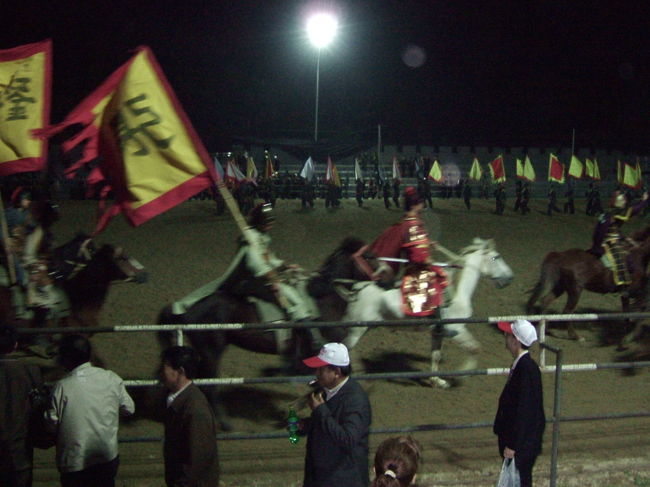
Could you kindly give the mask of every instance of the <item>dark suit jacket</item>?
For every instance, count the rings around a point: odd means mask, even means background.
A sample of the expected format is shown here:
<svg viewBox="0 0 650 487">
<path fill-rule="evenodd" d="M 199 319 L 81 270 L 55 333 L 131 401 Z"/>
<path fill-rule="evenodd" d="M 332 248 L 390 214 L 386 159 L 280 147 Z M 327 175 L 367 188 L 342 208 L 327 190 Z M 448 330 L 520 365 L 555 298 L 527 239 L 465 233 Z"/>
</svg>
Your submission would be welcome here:
<svg viewBox="0 0 650 487">
<path fill-rule="evenodd" d="M 164 423 L 165 429 L 164 454 L 165 468 L 165 479 L 168 487 L 213 487 L 219 485 L 219 470 L 217 444 L 216 436 L 217 430 L 216 420 L 208 402 L 198 387 L 192 383 L 178 396 L 166 410 Z"/>
<path fill-rule="evenodd" d="M 0 356 L 0 471 L 17 471 L 32 468 L 33 449 L 29 435 L 29 421 L 31 413 L 31 402 L 29 396 L 30 391 L 37 385 L 42 383 L 40 369 L 33 365 L 28 365 L 16 359 Z"/>
<path fill-rule="evenodd" d="M 505 447 L 515 450 L 515 458 L 527 459 L 534 458 L 540 453 L 543 433 L 545 428 L 545 415 L 543 407 L 543 395 L 540 369 L 528 353 L 521 357 L 505 386 L 499 400 L 498 410 L 495 418 L 493 430 L 498 437 L 499 451 L 502 455 Z"/>
<path fill-rule="evenodd" d="M 350 378 L 346 384 L 338 391 L 336 395 L 313 411 L 307 427 L 308 436 L 303 487 L 365 487 L 369 486 L 368 457 L 369 452 L 368 441 L 369 428 L 371 421 L 371 407 L 366 393 L 357 382 Z"/>
</svg>

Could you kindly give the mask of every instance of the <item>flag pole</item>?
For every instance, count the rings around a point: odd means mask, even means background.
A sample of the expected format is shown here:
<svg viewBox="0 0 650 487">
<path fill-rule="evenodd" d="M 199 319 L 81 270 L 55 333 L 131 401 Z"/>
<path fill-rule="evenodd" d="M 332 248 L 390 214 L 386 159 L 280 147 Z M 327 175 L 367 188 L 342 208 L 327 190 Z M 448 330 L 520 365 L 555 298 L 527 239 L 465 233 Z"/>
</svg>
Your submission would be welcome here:
<svg viewBox="0 0 650 487">
<path fill-rule="evenodd" d="M 377 168 L 379 171 L 380 163 L 381 143 L 381 126 L 382 125 L 378 124 L 377 147 Z"/>
<path fill-rule="evenodd" d="M 234 199 L 231 193 L 226 186 L 223 179 L 219 178 L 216 182 L 216 185 L 224 201 L 235 221 L 244 238 L 249 245 L 255 245 L 251 240 L 249 231 L 250 227 L 243 216 L 237 203 Z M 277 292 L 276 297 L 281 306 L 286 310 L 290 305 L 285 296 Z M 273 280 L 277 281 L 277 278 Z"/>
<path fill-rule="evenodd" d="M 14 264 L 14 256 L 10 249 L 10 237 L 8 232 L 8 228 L 2 195 L 1 189 L 0 191 L 0 225 L 4 239 L 4 250 L 7 263 L 8 270 L 10 281 L 10 286 L 14 286 L 17 282 Z"/>
<path fill-rule="evenodd" d="M 572 157 L 575 153 L 575 128 L 573 128 L 572 131 L 572 149 L 571 151 Z"/>
</svg>

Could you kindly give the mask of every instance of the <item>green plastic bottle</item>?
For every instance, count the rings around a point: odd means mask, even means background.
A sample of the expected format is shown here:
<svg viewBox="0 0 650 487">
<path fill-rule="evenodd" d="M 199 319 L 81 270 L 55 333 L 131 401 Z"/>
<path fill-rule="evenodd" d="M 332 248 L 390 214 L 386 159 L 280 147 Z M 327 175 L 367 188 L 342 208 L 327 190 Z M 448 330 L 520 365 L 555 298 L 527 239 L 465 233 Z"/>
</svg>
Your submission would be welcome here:
<svg viewBox="0 0 650 487">
<path fill-rule="evenodd" d="M 289 414 L 287 420 L 288 425 L 287 428 L 289 432 L 289 442 L 292 444 L 297 444 L 299 440 L 298 431 L 299 423 L 299 419 L 294 409 L 292 407 L 289 411 Z"/>
</svg>

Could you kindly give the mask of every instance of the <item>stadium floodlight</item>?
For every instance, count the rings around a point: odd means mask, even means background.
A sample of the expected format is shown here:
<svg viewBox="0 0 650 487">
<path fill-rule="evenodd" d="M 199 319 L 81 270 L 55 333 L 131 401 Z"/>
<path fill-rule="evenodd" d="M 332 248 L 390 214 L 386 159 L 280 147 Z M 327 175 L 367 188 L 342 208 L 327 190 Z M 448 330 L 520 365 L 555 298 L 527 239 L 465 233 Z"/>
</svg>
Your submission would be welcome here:
<svg viewBox="0 0 650 487">
<path fill-rule="evenodd" d="M 335 37 L 338 26 L 338 22 L 335 16 L 329 13 L 321 12 L 313 15 L 308 19 L 306 28 L 309 39 L 313 46 L 317 48 L 316 89 L 315 112 L 314 137 L 316 143 L 318 139 L 318 119 L 319 97 L 320 58 L 321 49 L 328 46 Z"/>
</svg>

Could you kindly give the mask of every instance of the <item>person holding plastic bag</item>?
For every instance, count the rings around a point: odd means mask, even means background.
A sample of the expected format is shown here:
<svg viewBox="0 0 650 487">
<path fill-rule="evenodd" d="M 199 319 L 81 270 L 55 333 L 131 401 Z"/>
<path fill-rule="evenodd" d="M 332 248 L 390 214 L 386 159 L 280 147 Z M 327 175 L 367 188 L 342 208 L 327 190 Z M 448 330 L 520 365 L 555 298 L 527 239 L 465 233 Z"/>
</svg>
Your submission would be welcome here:
<svg viewBox="0 0 650 487">
<path fill-rule="evenodd" d="M 498 437 L 499 454 L 505 459 L 502 477 L 507 469 L 517 470 L 521 483 L 497 483 L 498 487 L 506 486 L 511 487 L 517 486 L 526 487 L 532 486 L 532 470 L 536 459 L 541 451 L 542 439 L 546 423 L 543 405 L 543 394 L 540 368 L 529 354 L 529 347 L 538 339 L 535 327 L 527 320 L 516 320 L 512 322 L 499 322 L 497 327 L 504 332 L 506 349 L 511 353 L 514 359 L 506 384 L 499 399 L 498 408 L 494 422 L 493 431 Z"/>
</svg>

